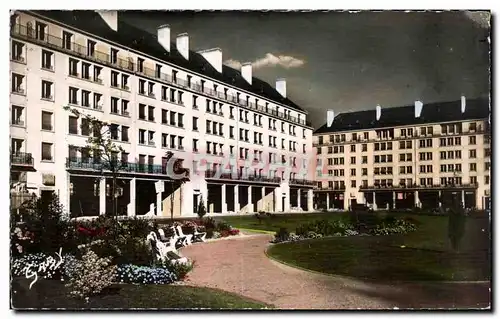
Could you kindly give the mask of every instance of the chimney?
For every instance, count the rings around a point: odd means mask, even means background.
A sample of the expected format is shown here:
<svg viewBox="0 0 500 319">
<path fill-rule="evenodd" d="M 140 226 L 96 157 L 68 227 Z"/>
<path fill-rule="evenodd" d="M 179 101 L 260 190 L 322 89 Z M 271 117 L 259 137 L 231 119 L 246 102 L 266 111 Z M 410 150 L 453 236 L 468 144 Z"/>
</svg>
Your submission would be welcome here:
<svg viewBox="0 0 500 319">
<path fill-rule="evenodd" d="M 95 10 L 112 30 L 117 31 L 118 27 L 118 12 L 115 10 Z M 89 23 L 91 23 L 90 20 Z"/>
<path fill-rule="evenodd" d="M 163 25 L 162 25 L 157 28 L 157 35 L 158 43 L 168 52 L 170 52 L 170 46 L 171 42 L 170 37 L 170 26 L 167 24 Z"/>
<path fill-rule="evenodd" d="M 241 73 L 243 78 L 251 85 L 252 83 L 252 64 L 249 62 L 242 64 L 241 69 Z"/>
<path fill-rule="evenodd" d="M 332 109 L 328 110 L 327 111 L 327 127 L 331 127 L 333 123 L 335 117 L 334 110 L 330 110 Z"/>
<path fill-rule="evenodd" d="M 286 97 L 286 80 L 283 78 L 281 78 L 276 80 L 276 89 L 285 99 Z"/>
<path fill-rule="evenodd" d="M 382 110 L 380 105 L 377 105 L 376 108 L 376 120 L 379 121 L 381 116 L 381 112 Z"/>
<path fill-rule="evenodd" d="M 463 94 L 461 97 L 461 113 L 465 113 L 466 107 L 466 98 Z"/>
<path fill-rule="evenodd" d="M 421 114 L 423 107 L 423 103 L 421 101 L 417 100 L 416 102 L 415 100 L 414 106 L 415 118 L 419 118 Z"/>
<path fill-rule="evenodd" d="M 189 37 L 187 33 L 183 33 L 178 35 L 176 41 L 176 45 L 177 49 L 186 60 L 189 60 Z"/>
<path fill-rule="evenodd" d="M 220 73 L 222 73 L 222 50 L 219 48 L 212 48 L 214 49 L 209 49 L 197 52 L 200 54 Z"/>
</svg>

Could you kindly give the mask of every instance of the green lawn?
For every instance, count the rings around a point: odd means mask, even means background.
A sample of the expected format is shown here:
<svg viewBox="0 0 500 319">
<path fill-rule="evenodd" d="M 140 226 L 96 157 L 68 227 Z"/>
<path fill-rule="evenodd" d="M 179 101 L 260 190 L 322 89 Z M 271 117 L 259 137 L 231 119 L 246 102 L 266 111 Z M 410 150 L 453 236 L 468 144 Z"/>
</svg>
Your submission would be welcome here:
<svg viewBox="0 0 500 319">
<path fill-rule="evenodd" d="M 297 214 L 299 213 L 291 214 L 274 214 L 269 217 L 264 217 L 260 222 L 254 215 L 244 216 L 234 216 L 216 217 L 216 219 L 224 220 L 231 224 L 234 228 L 253 229 L 258 230 L 277 231 L 282 227 L 286 228 L 291 232 L 295 232 L 296 227 L 301 224 L 309 222 L 317 219 L 320 220 L 324 219 L 333 220 L 337 220 L 343 216 L 345 216 L 345 213 L 333 212 L 331 213 L 317 213 Z"/>
<path fill-rule="evenodd" d="M 453 252 L 450 247 L 448 237 L 448 217 L 439 216 L 411 215 L 419 224 L 418 230 L 405 235 L 327 238 L 275 245 L 269 249 L 268 254 L 274 258 L 296 266 L 326 273 L 351 276 L 365 279 L 382 280 L 421 280 L 425 281 L 446 280 L 489 280 L 491 273 L 490 263 L 491 257 L 489 248 L 490 244 L 487 219 L 467 218 L 466 229 L 459 253 Z"/>
<path fill-rule="evenodd" d="M 194 308 L 215 309 L 252 309 L 273 308 L 271 306 L 220 290 L 199 287 L 164 285 L 131 285 L 127 284 L 115 285 L 104 294 L 90 298 L 88 303 L 83 301 L 66 296 L 67 290 L 61 282 L 53 280 L 40 280 L 33 285 L 32 290 L 28 289 L 29 285 L 28 281 L 24 279 L 15 279 L 12 284 L 11 292 L 12 300 L 12 307 L 17 309 L 30 308 L 38 308 L 55 309 L 59 308 L 72 309 L 96 309 L 105 308 L 112 309 L 149 308 L 172 309 L 190 309 Z"/>
</svg>

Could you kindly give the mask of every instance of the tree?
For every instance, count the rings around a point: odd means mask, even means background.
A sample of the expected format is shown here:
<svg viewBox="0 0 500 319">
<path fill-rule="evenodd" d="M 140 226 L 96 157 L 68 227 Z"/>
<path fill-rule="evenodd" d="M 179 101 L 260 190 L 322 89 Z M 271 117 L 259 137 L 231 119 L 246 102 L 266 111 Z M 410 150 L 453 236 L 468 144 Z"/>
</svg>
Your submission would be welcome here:
<svg viewBox="0 0 500 319">
<path fill-rule="evenodd" d="M 170 202 L 171 200 L 170 210 L 171 220 L 173 221 L 174 210 L 175 192 L 177 185 L 181 185 L 187 181 L 189 181 L 189 176 L 190 172 L 188 168 L 184 168 L 182 164 L 183 164 L 183 160 L 177 158 L 173 160 L 172 165 L 167 166 L 166 171 L 167 175 L 170 176 L 171 180 L 170 185 L 171 189 Z M 175 154 L 169 150 L 166 154 L 166 162 L 169 163 Z"/>
<path fill-rule="evenodd" d="M 202 194 L 200 197 L 200 200 L 197 206 L 197 212 L 196 212 L 200 219 L 201 221 L 203 218 L 206 214 L 206 208 L 204 202 Z"/>
<path fill-rule="evenodd" d="M 442 195 L 443 199 L 442 201 L 444 208 L 448 213 L 448 235 L 452 248 L 455 252 L 459 251 L 461 242 L 465 232 L 465 225 L 466 219 L 465 214 L 465 210 L 462 203 L 458 193 L 459 192 L 443 191 Z"/>
<path fill-rule="evenodd" d="M 100 120 L 94 116 L 82 113 L 77 109 L 65 105 L 64 109 L 70 112 L 78 118 L 82 118 L 81 128 L 93 133 L 86 140 L 88 155 L 93 158 L 94 163 L 93 168 L 98 170 L 100 175 L 99 180 L 105 177 L 105 172 L 109 172 L 112 178 L 112 187 L 111 192 L 112 200 L 112 215 L 118 217 L 117 204 L 118 190 L 117 183 L 119 172 L 125 168 L 128 164 L 118 159 L 118 154 L 125 151 L 122 147 L 114 143 L 113 137 L 118 137 L 119 129 L 114 125 Z M 111 215 L 110 213 L 106 212 L 107 215 Z"/>
</svg>

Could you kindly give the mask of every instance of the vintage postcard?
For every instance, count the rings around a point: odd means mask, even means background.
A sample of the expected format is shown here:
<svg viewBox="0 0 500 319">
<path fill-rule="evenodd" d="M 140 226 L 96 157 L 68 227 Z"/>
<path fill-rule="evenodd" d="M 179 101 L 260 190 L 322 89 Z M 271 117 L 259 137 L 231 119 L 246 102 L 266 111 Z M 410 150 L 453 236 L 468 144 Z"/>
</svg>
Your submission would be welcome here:
<svg viewBox="0 0 500 319">
<path fill-rule="evenodd" d="M 137 309 L 298 310 L 491 309 L 492 124 L 491 119 L 491 13 L 487 11 L 145 11 L 86 10 L 11 10 L 9 51 L 10 231 L 10 305 L 13 310 Z"/>
</svg>

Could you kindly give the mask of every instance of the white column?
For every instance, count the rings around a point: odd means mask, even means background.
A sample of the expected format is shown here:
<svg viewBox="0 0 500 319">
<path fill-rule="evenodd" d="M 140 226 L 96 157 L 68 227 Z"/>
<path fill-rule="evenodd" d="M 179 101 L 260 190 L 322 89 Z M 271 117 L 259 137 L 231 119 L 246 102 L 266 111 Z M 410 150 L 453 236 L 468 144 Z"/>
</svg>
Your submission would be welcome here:
<svg viewBox="0 0 500 319">
<path fill-rule="evenodd" d="M 461 199 L 462 207 L 465 208 L 465 190 L 462 190 L 461 193 Z"/>
<path fill-rule="evenodd" d="M 396 209 L 396 193 L 394 190 L 392 193 L 393 203 L 392 202 L 393 206 L 392 204 L 393 207 L 391 208 Z"/>
<path fill-rule="evenodd" d="M 300 187 L 297 191 L 297 207 L 299 207 L 300 209 L 301 205 L 301 190 Z"/>
<path fill-rule="evenodd" d="M 240 211 L 239 194 L 239 187 L 240 186 L 236 185 L 234 187 L 234 209 L 235 213 L 238 213 Z"/>
<path fill-rule="evenodd" d="M 415 207 L 420 207 L 419 193 L 418 190 L 416 190 L 414 196 Z"/>
<path fill-rule="evenodd" d="M 100 215 L 104 215 L 106 212 L 106 180 L 105 178 L 101 178 L 99 182 L 99 205 Z"/>
<path fill-rule="evenodd" d="M 254 209 L 253 207 L 252 196 L 252 186 L 248 186 L 248 201 L 247 208 L 248 206 L 247 213 L 253 213 Z"/>
<path fill-rule="evenodd" d="M 307 192 L 307 211 L 313 211 L 314 209 L 314 202 L 313 198 L 314 198 L 313 190 L 311 189 L 310 188 Z"/>
<path fill-rule="evenodd" d="M 130 193 L 129 195 L 130 199 L 129 205 L 127 205 L 127 215 L 130 216 L 135 216 L 136 214 L 136 178 L 132 178 L 130 181 L 129 187 Z"/>
<path fill-rule="evenodd" d="M 274 204 L 274 212 L 278 212 L 282 211 L 281 204 L 281 193 L 280 188 L 276 188 L 273 190 Z"/>
<path fill-rule="evenodd" d="M 261 190 L 261 201 L 260 199 L 261 205 L 260 210 L 262 211 L 266 211 L 267 209 L 266 205 L 265 204 L 265 200 L 266 194 L 265 187 L 262 187 Z"/>
<path fill-rule="evenodd" d="M 288 189 L 285 196 L 285 203 L 284 212 L 290 212 L 290 189 Z"/>
<path fill-rule="evenodd" d="M 159 181 L 155 183 L 156 197 L 156 214 L 157 216 L 161 216 L 162 214 L 162 194 L 164 191 L 164 181 Z M 174 196 L 174 204 L 172 205 L 175 205 L 175 195 L 173 194 L 170 195 L 173 196 Z M 174 214 L 175 212 L 175 207 L 174 209 Z"/>
<path fill-rule="evenodd" d="M 327 191 L 326 193 L 326 209 L 329 210 L 330 208 L 330 196 L 328 195 L 330 195 Z"/>
<path fill-rule="evenodd" d="M 373 192 L 373 210 L 377 210 L 376 197 L 375 192 Z"/>
<path fill-rule="evenodd" d="M 226 195 L 226 186 L 224 183 L 221 187 L 221 213 L 227 213 Z"/>
</svg>

